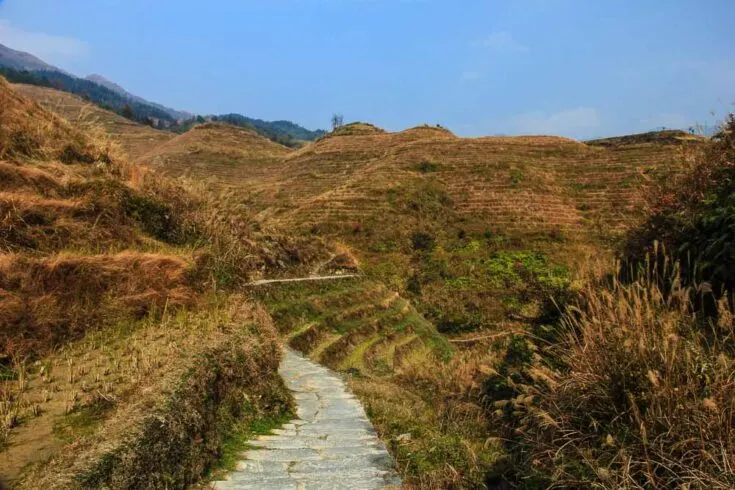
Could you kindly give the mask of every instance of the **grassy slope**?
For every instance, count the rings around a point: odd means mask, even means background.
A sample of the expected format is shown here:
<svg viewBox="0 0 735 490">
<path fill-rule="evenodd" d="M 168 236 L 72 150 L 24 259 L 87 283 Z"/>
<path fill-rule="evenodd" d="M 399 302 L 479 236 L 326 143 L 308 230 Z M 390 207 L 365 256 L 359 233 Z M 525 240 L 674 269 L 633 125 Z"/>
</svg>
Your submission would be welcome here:
<svg viewBox="0 0 735 490">
<path fill-rule="evenodd" d="M 451 485 L 470 486 L 483 484 L 486 469 L 502 454 L 497 443 L 488 440 L 489 434 L 484 426 L 483 410 L 475 395 L 479 386 L 476 381 L 483 371 L 480 364 L 467 353 L 459 353 L 404 299 L 375 282 L 362 279 L 346 279 L 329 283 L 302 285 L 272 285 L 258 290 L 258 294 L 270 311 L 276 325 L 289 344 L 324 365 L 350 374 L 350 387 L 362 400 L 382 439 L 386 441 L 406 484 L 427 488 L 446 488 Z"/>
<path fill-rule="evenodd" d="M 484 426 L 480 386 L 509 346 L 505 336 L 543 313 L 540 300 L 552 289 L 568 286 L 569 271 L 590 255 L 605 255 L 618 235 L 642 217 L 642 198 L 650 178 L 676 169 L 676 154 L 691 138 L 667 137 L 625 138 L 588 145 L 560 138 L 542 137 L 460 139 L 441 128 L 423 127 L 389 134 L 370 125 L 352 125 L 290 154 L 225 126 L 207 126 L 152 150 L 142 161 L 163 163 L 170 173 L 217 179 L 257 213 L 256 221 L 308 236 L 325 235 L 348 244 L 374 282 L 320 286 L 270 287 L 263 297 L 281 332 L 294 347 L 335 368 L 356 374 L 351 382 L 410 482 L 421 487 L 469 486 L 481 484 L 485 473 L 503 454 Z M 420 313 L 428 317 L 456 342 L 457 349 L 445 349 L 446 343 Z M 402 298 L 388 290 L 401 290 Z"/>
<path fill-rule="evenodd" d="M 168 132 L 161 131 L 136 123 L 86 101 L 72 94 L 44 87 L 22 84 L 18 84 L 13 86 L 17 92 L 32 100 L 39 102 L 46 108 L 60 115 L 76 126 L 81 127 L 88 131 L 92 128 L 101 128 L 115 140 L 132 159 L 137 158 L 152 148 L 171 139 L 176 135 Z"/>
<path fill-rule="evenodd" d="M 270 169 L 288 153 L 289 149 L 263 137 L 251 130 L 221 123 L 206 123 L 197 126 L 180 136 L 152 149 L 140 158 L 140 162 L 174 176 L 184 175 L 196 178 L 214 179 L 225 186 L 238 186 L 241 175 L 261 176 L 262 168 Z"/>
<path fill-rule="evenodd" d="M 109 141 L 96 139 L 20 95 L 0 78 L 0 205 L 3 209 L 0 236 L 0 396 L 2 400 L 2 479 L 12 479 L 20 488 L 96 488 L 107 485 L 117 488 L 162 488 L 195 482 L 216 459 L 230 427 L 271 418 L 289 409 L 289 398 L 275 372 L 280 354 L 276 333 L 267 315 L 227 289 L 254 271 L 287 267 L 320 255 L 281 238 L 254 236 L 218 202 L 191 198 L 186 191 L 128 163 Z"/>
</svg>

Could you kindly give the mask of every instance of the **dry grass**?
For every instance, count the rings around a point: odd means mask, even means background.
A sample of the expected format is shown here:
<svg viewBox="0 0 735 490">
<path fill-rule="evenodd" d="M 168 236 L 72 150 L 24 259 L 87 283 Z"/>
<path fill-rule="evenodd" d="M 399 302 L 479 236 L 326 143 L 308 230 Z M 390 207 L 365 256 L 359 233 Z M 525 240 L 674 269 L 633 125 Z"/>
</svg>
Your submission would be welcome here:
<svg viewBox="0 0 735 490">
<path fill-rule="evenodd" d="M 67 164 L 76 163 L 92 163 L 100 161 L 109 162 L 110 158 L 106 148 L 94 145 L 78 130 L 59 117 L 43 109 L 40 105 L 25 98 L 13 91 L 4 78 L 0 78 L 0 118 L 3 122 L 0 132 L 0 160 L 11 159 L 55 159 Z"/>
<path fill-rule="evenodd" d="M 260 172 L 262 167 L 280 161 L 290 150 L 259 135 L 252 130 L 221 123 L 204 123 L 183 134 L 156 147 L 139 158 L 138 161 L 173 176 L 190 176 L 200 178 L 205 175 L 205 180 L 217 179 L 226 184 L 236 185 L 238 182 L 226 182 L 236 179 L 240 176 Z"/>
<path fill-rule="evenodd" d="M 45 108 L 60 115 L 85 132 L 102 130 L 121 146 L 124 152 L 133 160 L 175 137 L 172 133 L 158 130 L 131 121 L 86 101 L 73 94 L 44 87 L 20 84 L 16 84 L 12 87 L 20 94 L 30 99 L 38 102 Z"/>
<path fill-rule="evenodd" d="M 217 458 L 223 437 L 239 416 L 249 420 L 277 415 L 287 408 L 288 398 L 275 373 L 280 355 L 272 324 L 232 291 L 253 275 L 309 267 L 330 257 L 322 242 L 311 243 L 255 232 L 247 208 L 230 202 L 228 193 L 214 194 L 186 183 L 173 183 L 130 162 L 106 132 L 84 124 L 84 132 L 13 91 L 0 79 L 0 179 L 0 390 L 0 443 L 4 450 L 0 479 L 24 475 L 25 487 L 154 488 L 189 485 Z M 34 472 L 33 463 L 45 463 L 52 462 Z M 243 394 L 253 397 L 243 405 Z"/>
<path fill-rule="evenodd" d="M 583 301 L 563 318 L 560 342 L 544 351 L 550 362 L 531 368 L 528 373 L 533 383 L 515 385 L 520 393 L 514 400 L 496 403 L 499 416 L 512 414 L 520 421 L 515 431 L 520 479 L 561 488 L 732 488 L 735 483 L 735 440 L 732 429 L 735 418 L 735 362 L 733 358 L 733 318 L 727 303 L 721 300 L 718 319 L 714 322 L 694 316 L 691 301 L 698 293 L 682 286 L 678 279 L 678 266 L 662 260 L 665 266 L 652 265 L 630 284 L 613 283 L 607 288 L 599 282 L 591 283 L 583 292 Z M 671 290 L 665 292 L 660 289 L 660 276 L 670 280 Z"/>
<path fill-rule="evenodd" d="M 192 265 L 179 258 L 127 252 L 121 254 L 96 256 L 60 255 L 43 259 L 34 259 L 18 255 L 0 255 L 0 351 L 14 355 L 22 355 L 31 352 L 39 353 L 68 339 L 77 337 L 93 325 L 110 324 L 127 317 L 140 317 L 157 308 L 193 305 L 194 295 L 186 277 Z"/>
<path fill-rule="evenodd" d="M 262 313 L 248 307 L 243 297 L 212 297 L 198 312 L 171 311 L 133 323 L 121 323 L 115 328 L 94 332 L 27 367 L 17 381 L 3 384 L 8 409 L 5 418 L 14 417 L 16 424 L 3 459 L 10 464 L 2 473 L 18 480 L 20 488 L 36 488 L 40 485 L 68 489 L 70 476 L 77 474 L 83 488 L 96 488 L 104 481 L 116 488 L 134 488 L 138 485 L 158 485 L 169 471 L 184 479 L 195 480 L 215 458 L 229 420 L 218 420 L 219 415 L 207 412 L 196 396 L 219 400 L 221 413 L 234 418 L 242 408 L 243 388 L 253 397 L 247 417 L 256 419 L 259 410 L 276 413 L 288 404 L 268 406 L 268 398 L 259 403 L 258 396 L 274 389 L 283 391 L 274 373 L 280 357 L 273 327 Z M 202 438 L 182 420 L 169 429 L 177 432 L 146 443 L 153 435 L 145 430 L 151 416 L 174 420 L 186 411 L 210 426 L 206 445 L 189 444 L 186 439 Z M 176 399 L 178 386 L 192 388 L 194 382 L 198 394 L 177 401 L 181 413 L 171 412 L 170 404 Z M 42 454 L 47 459 L 41 467 L 25 467 L 34 452 Z M 136 444 L 159 444 L 150 454 L 136 454 Z M 105 464 L 105 458 L 123 454 L 128 455 L 111 469 Z M 179 454 L 179 459 L 164 457 L 164 449 Z M 222 383 L 218 392 L 206 384 L 209 376 L 211 383 Z M 187 463 L 180 458 L 194 451 Z M 208 373 L 195 371 L 207 365 Z M 128 478 L 130 483 L 115 480 Z"/>
</svg>

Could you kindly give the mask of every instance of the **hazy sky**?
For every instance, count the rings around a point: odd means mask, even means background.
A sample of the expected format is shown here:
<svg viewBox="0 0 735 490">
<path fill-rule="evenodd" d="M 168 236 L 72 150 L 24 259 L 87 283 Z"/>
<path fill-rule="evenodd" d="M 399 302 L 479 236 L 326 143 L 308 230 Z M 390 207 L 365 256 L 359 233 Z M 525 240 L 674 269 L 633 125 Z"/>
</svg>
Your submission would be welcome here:
<svg viewBox="0 0 735 490">
<path fill-rule="evenodd" d="M 342 112 L 346 121 L 364 120 L 394 131 L 423 123 L 440 123 L 462 135 L 544 133 L 583 138 L 713 122 L 712 110 L 720 117 L 735 103 L 735 0 L 208 0 L 0 0 L 0 43 L 29 52 L 78 75 L 99 73 L 138 95 L 180 109 L 201 113 L 237 112 L 265 119 L 289 119 L 311 128 L 328 126 L 332 112 Z"/>
</svg>

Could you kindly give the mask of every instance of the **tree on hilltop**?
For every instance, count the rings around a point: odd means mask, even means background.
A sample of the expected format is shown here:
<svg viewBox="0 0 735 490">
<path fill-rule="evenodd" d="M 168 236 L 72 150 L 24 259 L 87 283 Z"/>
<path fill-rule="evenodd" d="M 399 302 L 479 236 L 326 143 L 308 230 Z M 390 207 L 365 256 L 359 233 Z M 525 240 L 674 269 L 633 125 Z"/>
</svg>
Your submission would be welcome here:
<svg viewBox="0 0 735 490">
<path fill-rule="evenodd" d="M 344 126 L 344 118 L 342 114 L 338 114 L 334 113 L 331 120 L 333 130 L 335 130 L 340 127 Z"/>
</svg>

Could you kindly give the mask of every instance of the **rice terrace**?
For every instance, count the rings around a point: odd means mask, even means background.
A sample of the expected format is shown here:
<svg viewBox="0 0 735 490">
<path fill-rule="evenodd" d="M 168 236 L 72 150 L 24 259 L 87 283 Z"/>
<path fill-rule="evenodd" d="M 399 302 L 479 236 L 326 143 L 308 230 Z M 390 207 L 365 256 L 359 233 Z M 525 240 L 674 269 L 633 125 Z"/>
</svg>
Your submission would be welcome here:
<svg viewBox="0 0 735 490">
<path fill-rule="evenodd" d="M 124 2 L 0 0 L 0 489 L 735 489 L 735 88 L 732 28 L 735 5 L 716 0 L 701 5 L 675 0 L 664 6 L 627 1 L 606 5 L 569 0 L 508 2 L 322 2 Z"/>
</svg>

